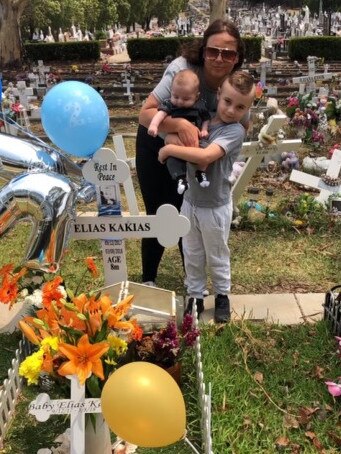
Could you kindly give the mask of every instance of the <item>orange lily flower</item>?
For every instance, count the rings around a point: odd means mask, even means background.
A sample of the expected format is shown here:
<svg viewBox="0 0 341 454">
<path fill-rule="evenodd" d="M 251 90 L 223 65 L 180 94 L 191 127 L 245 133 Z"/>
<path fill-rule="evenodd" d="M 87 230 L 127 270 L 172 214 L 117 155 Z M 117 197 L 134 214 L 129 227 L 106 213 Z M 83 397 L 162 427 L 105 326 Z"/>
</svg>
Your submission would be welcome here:
<svg viewBox="0 0 341 454">
<path fill-rule="evenodd" d="M 29 326 L 25 321 L 21 320 L 18 322 L 19 327 L 27 339 L 32 343 L 36 345 L 39 345 L 40 342 L 32 327 Z"/>
<path fill-rule="evenodd" d="M 0 291 L 0 301 L 4 304 L 10 304 L 10 309 L 15 302 L 19 292 L 18 283 L 19 279 L 27 272 L 27 268 L 23 268 L 17 273 L 12 274 L 13 265 L 9 264 L 1 268 L 0 273 L 3 276 Z"/>
<path fill-rule="evenodd" d="M 59 325 L 59 316 L 54 309 L 52 305 L 50 305 L 43 309 L 38 310 L 36 313 L 36 317 L 41 320 L 45 322 L 48 326 L 50 330 L 50 334 L 53 335 L 57 335 L 61 332 Z"/>
<path fill-rule="evenodd" d="M 101 342 L 94 344 L 89 343 L 88 335 L 86 334 L 81 337 L 76 346 L 64 343 L 59 343 L 59 351 L 70 360 L 62 364 L 58 371 L 59 374 L 63 376 L 77 374 L 80 384 L 83 385 L 90 374 L 93 373 L 104 381 L 103 365 L 100 357 L 109 350 L 109 344 L 106 342 Z"/>
<path fill-rule="evenodd" d="M 112 329 L 132 329 L 131 322 L 123 322 L 119 321 L 128 313 L 132 303 L 133 296 L 129 296 L 115 305 L 111 307 L 108 311 L 108 324 Z M 127 325 L 124 328 L 123 325 Z M 129 323 L 129 328 L 127 326 Z"/>
<path fill-rule="evenodd" d="M 93 257 L 87 257 L 85 260 L 88 270 L 89 270 L 94 278 L 96 278 L 99 276 L 99 272 L 95 263 Z"/>
<path fill-rule="evenodd" d="M 63 296 L 62 292 L 58 288 L 59 286 L 63 281 L 62 277 L 58 276 L 57 275 L 54 279 L 46 283 L 42 286 L 42 303 L 45 307 L 51 304 L 52 301 L 56 301 L 58 303 L 61 298 L 63 298 Z"/>
</svg>

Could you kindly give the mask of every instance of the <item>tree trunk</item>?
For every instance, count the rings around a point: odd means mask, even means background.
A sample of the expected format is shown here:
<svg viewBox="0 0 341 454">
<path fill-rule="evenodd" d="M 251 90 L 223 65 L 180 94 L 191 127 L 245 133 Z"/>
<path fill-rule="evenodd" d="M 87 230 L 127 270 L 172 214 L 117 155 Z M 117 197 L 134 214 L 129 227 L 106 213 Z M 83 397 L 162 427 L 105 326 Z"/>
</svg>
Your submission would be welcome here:
<svg viewBox="0 0 341 454">
<path fill-rule="evenodd" d="M 29 0 L 0 0 L 0 68 L 11 68 L 20 67 L 22 62 L 22 47 L 20 31 L 20 24 L 19 24 L 22 13 L 29 2 Z"/>
<path fill-rule="evenodd" d="M 227 0 L 211 0 L 209 1 L 210 7 L 210 18 L 209 22 L 211 23 L 217 19 L 226 19 L 226 16 Z"/>
</svg>

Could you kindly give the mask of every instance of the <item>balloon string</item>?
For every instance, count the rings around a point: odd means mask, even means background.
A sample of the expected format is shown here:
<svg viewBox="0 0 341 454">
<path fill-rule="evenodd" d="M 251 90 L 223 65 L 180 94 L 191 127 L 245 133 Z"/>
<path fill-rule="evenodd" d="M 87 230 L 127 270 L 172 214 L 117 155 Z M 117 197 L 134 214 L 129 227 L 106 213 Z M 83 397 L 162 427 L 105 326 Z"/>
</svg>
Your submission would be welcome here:
<svg viewBox="0 0 341 454">
<path fill-rule="evenodd" d="M 199 454 L 201 453 L 195 448 L 195 447 L 189 440 L 185 435 L 184 441 L 190 446 L 190 447 L 194 453 Z"/>
</svg>

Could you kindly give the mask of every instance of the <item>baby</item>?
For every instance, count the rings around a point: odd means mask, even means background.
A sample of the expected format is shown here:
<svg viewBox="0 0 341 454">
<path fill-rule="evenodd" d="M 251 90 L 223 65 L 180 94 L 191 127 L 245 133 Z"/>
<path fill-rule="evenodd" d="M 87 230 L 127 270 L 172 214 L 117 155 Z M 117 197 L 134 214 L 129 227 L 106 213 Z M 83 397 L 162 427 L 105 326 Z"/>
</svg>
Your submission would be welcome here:
<svg viewBox="0 0 341 454">
<path fill-rule="evenodd" d="M 153 118 L 148 129 L 148 134 L 154 137 L 157 136 L 160 123 L 168 116 L 175 118 L 184 118 L 197 126 L 200 130 L 200 138 L 207 138 L 208 134 L 208 124 L 210 119 L 210 115 L 203 100 L 199 99 L 200 94 L 199 89 L 200 82 L 196 73 L 189 69 L 185 69 L 178 72 L 173 79 L 171 89 L 171 97 L 160 104 L 157 112 Z M 186 173 L 186 161 L 177 158 L 171 157 L 167 159 L 166 165 L 173 179 L 177 180 L 178 184 L 177 190 L 179 194 L 183 194 L 185 190 L 189 188 Z M 196 172 L 196 179 L 199 183 L 201 187 L 208 187 L 210 183 L 207 179 L 205 168 L 199 168 Z M 177 134 L 171 133 L 166 135 L 165 140 L 165 144 L 171 144 L 182 145 Z"/>
</svg>

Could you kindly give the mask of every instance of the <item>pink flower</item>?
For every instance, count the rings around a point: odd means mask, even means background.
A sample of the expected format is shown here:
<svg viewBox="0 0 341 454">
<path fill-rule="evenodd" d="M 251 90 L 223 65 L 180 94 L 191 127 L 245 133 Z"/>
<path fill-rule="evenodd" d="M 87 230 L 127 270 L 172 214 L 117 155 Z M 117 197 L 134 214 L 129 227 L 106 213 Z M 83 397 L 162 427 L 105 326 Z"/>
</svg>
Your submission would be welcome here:
<svg viewBox="0 0 341 454">
<path fill-rule="evenodd" d="M 328 391 L 333 397 L 337 397 L 341 395 L 341 384 L 336 383 L 328 381 L 324 383 L 328 386 Z"/>
</svg>

